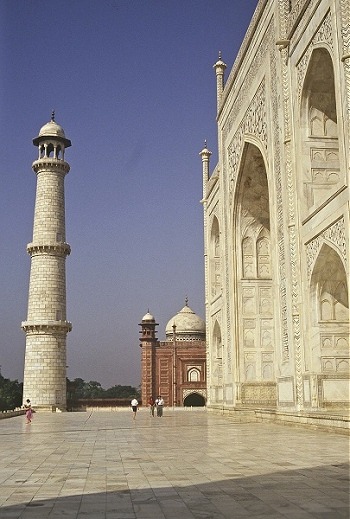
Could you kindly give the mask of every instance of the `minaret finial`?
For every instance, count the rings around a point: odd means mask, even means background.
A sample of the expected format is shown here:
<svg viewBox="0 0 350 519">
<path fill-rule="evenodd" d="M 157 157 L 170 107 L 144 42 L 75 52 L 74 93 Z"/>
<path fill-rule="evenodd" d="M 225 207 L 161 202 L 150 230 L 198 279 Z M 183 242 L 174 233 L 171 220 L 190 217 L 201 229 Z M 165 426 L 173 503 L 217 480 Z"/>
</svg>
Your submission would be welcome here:
<svg viewBox="0 0 350 519">
<path fill-rule="evenodd" d="M 207 149 L 207 141 L 205 138 L 204 144 L 204 148 Z"/>
<path fill-rule="evenodd" d="M 188 306 L 188 298 L 186 295 L 185 300 L 185 306 Z"/>
<path fill-rule="evenodd" d="M 223 59 L 222 58 L 222 53 L 220 49 L 219 54 L 219 60 Z"/>
<path fill-rule="evenodd" d="M 55 122 L 55 110 L 52 110 L 51 117 L 51 121 Z"/>
</svg>

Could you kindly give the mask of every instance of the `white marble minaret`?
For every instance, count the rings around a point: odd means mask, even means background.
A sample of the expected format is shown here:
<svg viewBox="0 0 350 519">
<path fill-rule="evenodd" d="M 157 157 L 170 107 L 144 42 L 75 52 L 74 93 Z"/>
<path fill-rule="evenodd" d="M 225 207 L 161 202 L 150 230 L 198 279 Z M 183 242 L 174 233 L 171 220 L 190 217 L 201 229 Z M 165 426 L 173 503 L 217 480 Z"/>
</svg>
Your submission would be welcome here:
<svg viewBox="0 0 350 519">
<path fill-rule="evenodd" d="M 64 129 L 54 121 L 54 112 L 50 121 L 41 128 L 38 136 L 32 142 L 39 148 L 38 159 L 31 165 L 37 177 L 33 235 L 33 241 L 27 245 L 27 251 L 31 257 L 31 263 L 27 320 L 21 324 L 26 336 L 23 401 L 29 398 L 36 409 L 66 410 L 66 335 L 71 329 L 71 324 L 66 319 L 66 288 L 65 261 L 70 252 L 70 247 L 65 240 L 65 220 L 64 179 L 70 168 L 68 163 L 64 160 L 65 149 L 72 144 L 65 136 Z"/>
</svg>

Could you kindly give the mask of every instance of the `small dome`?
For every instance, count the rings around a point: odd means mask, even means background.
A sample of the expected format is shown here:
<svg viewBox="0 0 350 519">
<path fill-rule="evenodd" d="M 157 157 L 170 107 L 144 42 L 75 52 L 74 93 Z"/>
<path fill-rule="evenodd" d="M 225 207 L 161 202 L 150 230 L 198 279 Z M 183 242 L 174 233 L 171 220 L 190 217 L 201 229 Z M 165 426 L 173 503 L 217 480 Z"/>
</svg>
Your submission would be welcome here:
<svg viewBox="0 0 350 519">
<path fill-rule="evenodd" d="M 56 139 L 64 143 L 64 145 L 66 148 L 71 146 L 71 141 L 65 137 L 65 133 L 62 127 L 54 120 L 55 115 L 53 111 L 50 121 L 43 126 L 41 128 L 37 137 L 33 139 L 33 144 L 38 146 L 40 142 L 48 138 Z"/>
<path fill-rule="evenodd" d="M 204 340 L 205 338 L 206 327 L 205 323 L 188 305 L 186 300 L 186 304 L 183 309 L 178 312 L 172 319 L 170 319 L 166 327 L 166 336 L 167 340 L 171 340 L 174 332 L 173 326 L 175 325 L 176 338 L 180 340 Z"/>
<path fill-rule="evenodd" d="M 142 321 L 155 321 L 155 319 L 153 315 L 148 311 L 144 316 L 142 319 Z"/>
<path fill-rule="evenodd" d="M 63 128 L 53 120 L 51 120 L 40 129 L 38 137 L 46 136 L 59 137 L 65 139 L 65 134 Z"/>
</svg>

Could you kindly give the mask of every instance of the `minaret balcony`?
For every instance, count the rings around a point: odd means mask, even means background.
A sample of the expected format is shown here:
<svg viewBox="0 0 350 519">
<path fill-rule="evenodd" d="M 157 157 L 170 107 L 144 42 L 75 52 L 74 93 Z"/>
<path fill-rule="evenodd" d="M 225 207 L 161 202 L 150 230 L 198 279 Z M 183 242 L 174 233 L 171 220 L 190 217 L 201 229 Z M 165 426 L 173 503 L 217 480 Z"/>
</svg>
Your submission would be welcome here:
<svg viewBox="0 0 350 519">
<path fill-rule="evenodd" d="M 66 161 L 52 157 L 44 157 L 40 158 L 33 162 L 32 167 L 33 171 L 36 173 L 40 172 L 42 169 L 47 170 L 52 169 L 57 170 L 65 174 L 67 174 L 70 170 L 70 166 Z"/>
<path fill-rule="evenodd" d="M 71 250 L 70 245 L 64 242 L 56 242 L 54 243 L 48 243 L 44 244 L 40 243 L 29 243 L 27 246 L 27 251 L 30 256 L 45 254 L 60 256 L 64 257 L 70 254 Z"/>
<path fill-rule="evenodd" d="M 49 332 L 62 333 L 66 334 L 72 330 L 72 325 L 70 322 L 63 320 L 59 321 L 47 320 L 37 320 L 33 321 L 22 321 L 21 326 L 25 333 L 39 334 Z"/>
</svg>

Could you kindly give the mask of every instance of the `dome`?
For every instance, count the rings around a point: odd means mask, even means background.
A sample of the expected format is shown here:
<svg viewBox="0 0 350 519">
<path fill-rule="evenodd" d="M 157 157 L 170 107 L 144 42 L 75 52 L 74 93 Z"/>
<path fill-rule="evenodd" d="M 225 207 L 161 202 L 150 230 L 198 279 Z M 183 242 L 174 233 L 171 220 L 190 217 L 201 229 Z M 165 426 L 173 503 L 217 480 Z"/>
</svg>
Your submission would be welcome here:
<svg viewBox="0 0 350 519">
<path fill-rule="evenodd" d="M 41 128 L 37 137 L 33 139 L 34 145 L 39 145 L 40 142 L 46 138 L 52 138 L 57 139 L 62 142 L 63 142 L 66 148 L 71 146 L 71 141 L 65 137 L 65 133 L 63 129 L 54 119 L 55 116 L 53 111 L 50 121 L 43 126 Z"/>
<path fill-rule="evenodd" d="M 39 137 L 46 136 L 51 136 L 65 138 L 65 134 L 63 128 L 53 120 L 51 120 L 43 126 L 40 130 L 39 133 Z"/>
<path fill-rule="evenodd" d="M 153 315 L 148 311 L 144 316 L 143 315 L 142 321 L 155 321 L 155 319 Z"/>
<path fill-rule="evenodd" d="M 205 340 L 206 324 L 188 305 L 186 300 L 186 305 L 171 319 L 169 321 L 166 327 L 166 339 L 170 341 L 173 337 L 173 325 L 175 324 L 176 328 L 175 331 L 177 340 Z"/>
</svg>

